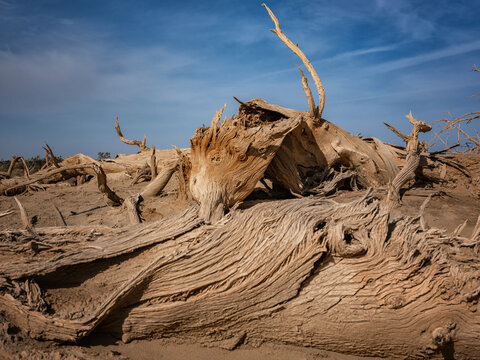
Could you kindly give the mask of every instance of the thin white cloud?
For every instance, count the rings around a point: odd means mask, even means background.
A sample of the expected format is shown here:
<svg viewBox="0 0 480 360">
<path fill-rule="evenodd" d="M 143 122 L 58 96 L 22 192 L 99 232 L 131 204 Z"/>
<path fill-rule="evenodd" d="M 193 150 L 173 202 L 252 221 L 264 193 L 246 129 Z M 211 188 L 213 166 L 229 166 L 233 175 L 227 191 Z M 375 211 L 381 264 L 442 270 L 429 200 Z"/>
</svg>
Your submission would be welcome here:
<svg viewBox="0 0 480 360">
<path fill-rule="evenodd" d="M 383 73 L 410 67 L 429 62 L 444 58 L 463 54 L 478 50 L 480 50 L 480 40 L 468 43 L 452 46 L 439 50 L 433 51 L 429 53 L 419 55 L 383 63 L 375 66 L 366 72 L 370 74 L 375 73 Z"/>
<path fill-rule="evenodd" d="M 396 44 L 390 44 L 392 45 L 373 47 L 369 48 L 359 49 L 338 54 L 325 60 L 326 61 L 334 61 L 353 58 L 359 56 L 376 53 L 383 52 L 391 51 L 396 49 L 400 46 L 401 42 Z"/>
<path fill-rule="evenodd" d="M 435 32 L 437 28 L 437 24 L 431 19 L 426 18 L 419 13 L 417 5 L 413 5 L 410 1 L 395 1 L 395 2 L 383 0 L 377 0 L 376 3 L 382 17 L 388 17 L 390 23 L 407 36 L 415 40 L 423 40 L 431 37 Z"/>
</svg>

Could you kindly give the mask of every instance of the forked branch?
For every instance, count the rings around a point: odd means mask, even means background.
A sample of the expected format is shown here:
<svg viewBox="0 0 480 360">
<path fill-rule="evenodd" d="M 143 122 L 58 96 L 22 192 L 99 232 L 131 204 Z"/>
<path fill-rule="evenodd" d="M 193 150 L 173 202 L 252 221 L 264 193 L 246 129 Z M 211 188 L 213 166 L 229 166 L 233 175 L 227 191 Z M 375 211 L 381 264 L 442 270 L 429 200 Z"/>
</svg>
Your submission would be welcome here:
<svg viewBox="0 0 480 360">
<path fill-rule="evenodd" d="M 129 140 L 124 137 L 121 131 L 119 124 L 118 115 L 116 118 L 116 124 L 115 128 L 118 135 L 121 141 L 129 145 L 135 145 L 139 146 L 141 151 L 145 151 L 150 149 L 146 146 L 146 136 L 144 136 L 143 141 L 135 140 Z"/>
<path fill-rule="evenodd" d="M 311 75 L 313 79 L 319 95 L 319 101 L 318 110 L 316 113 L 317 117 L 320 118 L 322 114 L 324 108 L 325 100 L 325 92 L 322 84 L 318 75 L 316 71 L 310 62 L 304 54 L 298 47 L 298 45 L 294 44 L 282 31 L 279 26 L 279 23 L 273 12 L 270 10 L 266 4 L 262 4 L 266 9 L 270 17 L 275 25 L 275 29 L 270 30 L 277 35 L 287 47 L 291 49 L 301 60 L 304 64 Z M 307 99 L 308 101 L 308 94 Z M 310 102 L 309 105 L 310 108 Z"/>
<path fill-rule="evenodd" d="M 57 161 L 52 150 L 49 145 L 45 142 L 46 147 L 42 147 L 46 152 L 46 157 L 47 159 L 49 154 L 50 156 L 50 157 L 53 163 L 56 168 L 60 168 L 60 166 Z"/>
<path fill-rule="evenodd" d="M 460 116 L 456 117 L 449 113 L 450 118 L 435 121 L 435 123 L 441 122 L 445 124 L 443 128 L 438 132 L 434 134 L 435 141 L 432 146 L 439 140 L 447 147 L 447 139 L 442 139 L 442 134 L 444 135 L 456 130 L 459 144 L 463 140 L 466 142 L 463 144 L 470 148 L 469 151 L 478 151 L 480 148 L 480 137 L 469 134 L 461 128 L 463 124 L 470 124 L 474 120 L 480 119 L 480 112 L 471 112 Z M 462 138 L 462 134 L 466 138 L 464 139 Z"/>
</svg>

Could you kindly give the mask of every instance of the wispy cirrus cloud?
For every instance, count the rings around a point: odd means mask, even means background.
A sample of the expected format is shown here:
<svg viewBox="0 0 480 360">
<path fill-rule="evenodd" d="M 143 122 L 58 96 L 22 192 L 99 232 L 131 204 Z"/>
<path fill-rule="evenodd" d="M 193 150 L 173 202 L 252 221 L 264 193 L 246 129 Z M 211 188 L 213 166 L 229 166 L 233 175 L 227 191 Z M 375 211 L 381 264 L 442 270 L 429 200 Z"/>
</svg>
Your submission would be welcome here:
<svg viewBox="0 0 480 360">
<path fill-rule="evenodd" d="M 403 43 L 397 43 L 395 44 L 366 48 L 358 49 L 341 53 L 333 56 L 324 60 L 325 61 L 335 61 L 354 58 L 360 56 L 377 53 L 390 51 L 398 49 Z"/>
<path fill-rule="evenodd" d="M 438 60 L 445 58 L 464 54 L 479 50 L 480 50 L 480 40 L 477 41 L 451 46 L 441 49 L 418 55 L 399 59 L 386 62 L 375 66 L 366 71 L 366 73 L 384 73 L 418 65 Z"/>
<path fill-rule="evenodd" d="M 392 26 L 395 26 L 403 34 L 414 40 L 423 40 L 432 36 L 437 29 L 437 25 L 434 19 L 425 17 L 419 10 L 419 6 L 412 1 L 400 0 L 394 2 L 386 0 L 376 0 L 376 3 L 380 11 L 381 15 L 387 18 Z"/>
<path fill-rule="evenodd" d="M 37 138 L 53 143 L 61 154 L 66 155 L 85 150 L 82 144 L 90 140 L 89 155 L 99 151 L 117 152 L 130 150 L 118 141 L 112 127 L 114 116 L 119 115 L 125 132 L 134 137 L 148 133 L 147 139 L 159 147 L 167 147 L 173 143 L 184 147 L 197 125 L 209 122 L 213 114 L 225 101 L 229 101 L 227 112 L 234 113 L 236 104 L 230 96 L 235 95 L 243 99 L 258 97 L 289 107 L 304 109 L 306 105 L 298 71 L 294 65 L 301 62 L 269 31 L 273 23 L 259 3 L 240 0 L 225 2 L 214 0 L 177 2 L 170 0 L 158 2 L 136 1 L 86 1 L 75 2 L 0 0 L 0 120 L 3 124 L 0 145 L 0 159 L 21 152 L 34 155 L 38 152 Z M 295 2 L 276 0 L 270 6 L 277 16 L 284 31 L 305 53 L 317 70 L 327 91 L 325 115 L 341 125 L 361 132 L 360 125 L 381 138 L 379 126 L 368 125 L 404 113 L 406 105 L 435 112 L 435 103 L 441 103 L 441 110 L 455 110 L 466 105 L 449 94 L 449 89 L 456 89 L 457 98 L 473 94 L 469 69 L 479 55 L 480 43 L 476 38 L 480 6 L 465 0 L 388 1 L 318 0 L 299 0 Z"/>
</svg>

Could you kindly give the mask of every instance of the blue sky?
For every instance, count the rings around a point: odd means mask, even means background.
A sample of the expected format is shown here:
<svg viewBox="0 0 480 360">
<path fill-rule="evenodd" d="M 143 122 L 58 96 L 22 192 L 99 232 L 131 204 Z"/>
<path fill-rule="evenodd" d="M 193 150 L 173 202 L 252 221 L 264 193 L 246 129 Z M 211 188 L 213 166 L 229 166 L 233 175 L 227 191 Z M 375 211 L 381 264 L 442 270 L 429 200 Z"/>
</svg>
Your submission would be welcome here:
<svg viewBox="0 0 480 360">
<path fill-rule="evenodd" d="M 174 145 L 185 147 L 197 127 L 209 123 L 215 112 L 226 102 L 228 115 L 236 113 L 237 105 L 232 96 L 245 100 L 261 98 L 269 102 L 301 110 L 307 109 L 296 64 L 301 63 L 270 30 L 273 25 L 261 3 L 256 1 L 126 1 L 114 0 L 24 1 L 0 0 L 0 158 L 7 159 L 16 154 L 31 156 L 41 154 L 42 141 L 47 141 L 58 155 L 69 156 L 81 152 L 95 157 L 97 152 L 126 153 L 136 152 L 136 148 L 121 143 L 116 136 L 114 119 L 118 114 L 126 138 L 142 138 L 146 133 L 148 143 L 164 149 Z M 459 114 L 480 109 L 479 99 L 470 97 L 480 91 L 480 75 L 470 71 L 474 63 L 480 65 L 480 1 L 414 1 L 400 0 L 330 1 L 271 1 L 266 4 L 275 12 L 283 30 L 292 41 L 298 44 L 316 68 L 326 90 L 325 118 L 352 132 L 398 143 L 398 139 L 381 124 L 384 120 L 406 132 L 410 130 L 405 115 L 411 110 L 418 119 L 430 121 L 445 117 L 445 111 Z"/>
</svg>

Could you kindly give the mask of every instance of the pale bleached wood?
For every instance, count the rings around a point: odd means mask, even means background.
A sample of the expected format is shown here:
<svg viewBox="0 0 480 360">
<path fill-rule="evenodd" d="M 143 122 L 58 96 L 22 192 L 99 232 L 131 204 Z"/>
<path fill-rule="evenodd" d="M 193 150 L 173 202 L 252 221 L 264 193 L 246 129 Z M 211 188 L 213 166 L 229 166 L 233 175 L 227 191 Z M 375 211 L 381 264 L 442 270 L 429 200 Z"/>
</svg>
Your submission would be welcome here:
<svg viewBox="0 0 480 360">
<path fill-rule="evenodd" d="M 308 84 L 308 81 L 301 68 L 297 65 L 297 67 L 299 70 L 301 75 L 302 81 L 302 85 L 305 95 L 306 96 L 309 110 L 308 112 L 311 117 L 316 117 L 316 109 L 315 104 L 312 93 Z"/>
<path fill-rule="evenodd" d="M 325 104 L 325 92 L 322 84 L 318 75 L 316 71 L 310 62 L 304 54 L 299 48 L 298 45 L 294 44 L 282 31 L 280 28 L 278 20 L 273 13 L 266 4 L 262 4 L 266 9 L 270 17 L 275 25 L 275 29 L 271 31 L 277 35 L 285 45 L 297 55 L 307 68 L 313 79 L 318 92 L 319 98 L 319 102 L 318 109 L 315 113 L 319 119 L 322 115 Z"/>
<path fill-rule="evenodd" d="M 142 198 L 147 198 L 157 196 L 165 187 L 168 183 L 172 176 L 178 168 L 178 162 L 174 162 L 164 166 L 160 173 L 157 175 L 155 179 L 148 183 L 148 185 L 144 188 L 140 194 Z"/>
<path fill-rule="evenodd" d="M 24 174 L 27 179 L 30 179 L 30 171 L 27 165 L 23 156 L 15 156 L 12 160 L 7 171 L 8 172 L 0 172 L 0 176 L 4 177 L 5 178 L 11 178 L 14 167 L 17 161 L 17 160 L 21 160 L 24 170 Z"/>
<path fill-rule="evenodd" d="M 19 209 L 20 217 L 24 228 L 30 231 L 30 232 L 34 230 L 33 229 L 29 219 L 26 211 L 24 207 L 21 203 L 19 199 L 15 196 L 14 199 Z"/>
<path fill-rule="evenodd" d="M 6 211 L 5 211 L 1 213 L 0 214 L 0 218 L 3 217 L 10 215 L 14 213 L 14 210 L 8 210 Z"/>
</svg>

